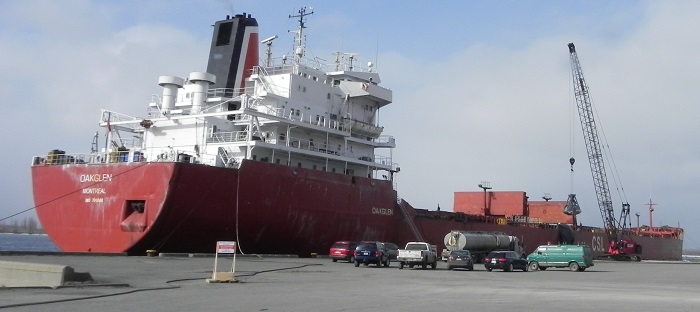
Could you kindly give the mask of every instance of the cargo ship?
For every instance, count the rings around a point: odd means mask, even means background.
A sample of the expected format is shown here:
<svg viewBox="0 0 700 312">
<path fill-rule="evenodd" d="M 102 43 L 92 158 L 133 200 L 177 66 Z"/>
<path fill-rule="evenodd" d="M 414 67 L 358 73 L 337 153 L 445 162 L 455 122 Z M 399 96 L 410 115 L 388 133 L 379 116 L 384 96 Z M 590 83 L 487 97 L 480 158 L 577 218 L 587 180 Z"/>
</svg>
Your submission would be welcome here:
<svg viewBox="0 0 700 312">
<path fill-rule="evenodd" d="M 524 192 L 513 192 L 522 199 L 514 203 L 498 192 L 474 192 L 478 197 L 456 192 L 453 212 L 416 209 L 396 194 L 394 178 L 401 168 L 391 158 L 397 141 L 379 124 L 379 110 L 392 102 L 392 91 L 383 85 L 372 63 L 360 64 L 355 53 L 336 53 L 330 65 L 305 57 L 304 34 L 309 13 L 304 7 L 293 18 L 298 19 L 293 55 L 273 57 L 274 36 L 260 41 L 257 20 L 247 13 L 229 17 L 214 24 L 207 71 L 190 73 L 187 77 L 159 76 L 157 82 L 163 89 L 148 102 L 146 117 L 135 117 L 102 109 L 98 124 L 104 128 L 106 146 L 100 148 L 97 133 L 90 153 L 68 153 L 58 148 L 32 159 L 31 174 L 36 211 L 44 230 L 63 252 L 125 253 L 138 256 L 155 249 L 159 252 L 212 253 L 218 241 L 238 241 L 238 252 L 250 254 L 324 254 L 335 240 L 378 240 L 400 243 L 421 239 L 440 246 L 446 233 L 454 230 L 503 232 L 519 237 L 528 252 L 541 244 L 566 242 L 590 244 L 601 255 L 608 243 L 602 229 L 578 226 L 570 219 L 535 214 L 537 204 L 528 202 Z M 643 259 L 681 259 L 682 228 L 645 228 L 627 233 L 644 246 Z M 263 59 L 259 59 L 261 45 L 267 49 Z"/>
</svg>

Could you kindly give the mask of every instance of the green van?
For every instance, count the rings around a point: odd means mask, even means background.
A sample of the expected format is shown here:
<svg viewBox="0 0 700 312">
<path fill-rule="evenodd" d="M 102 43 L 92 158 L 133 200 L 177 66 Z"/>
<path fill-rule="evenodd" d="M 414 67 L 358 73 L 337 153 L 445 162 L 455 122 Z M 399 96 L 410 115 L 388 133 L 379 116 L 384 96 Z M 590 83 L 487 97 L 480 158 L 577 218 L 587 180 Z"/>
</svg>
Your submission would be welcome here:
<svg viewBox="0 0 700 312">
<path fill-rule="evenodd" d="M 549 267 L 567 267 L 572 271 L 584 271 L 585 269 L 594 265 L 591 251 L 589 246 L 584 245 L 541 245 L 534 252 L 527 256 L 530 270 L 535 271 L 539 269 L 541 270 L 545 270 Z"/>
</svg>

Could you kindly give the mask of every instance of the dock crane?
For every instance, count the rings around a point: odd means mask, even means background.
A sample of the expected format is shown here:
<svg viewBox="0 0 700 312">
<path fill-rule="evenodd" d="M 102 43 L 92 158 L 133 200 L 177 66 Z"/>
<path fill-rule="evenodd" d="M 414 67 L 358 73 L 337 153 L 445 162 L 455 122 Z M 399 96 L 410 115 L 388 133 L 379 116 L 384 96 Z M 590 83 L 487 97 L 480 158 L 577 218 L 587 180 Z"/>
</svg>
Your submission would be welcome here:
<svg viewBox="0 0 700 312">
<path fill-rule="evenodd" d="M 640 260 L 641 246 L 628 238 L 623 238 L 624 231 L 629 217 L 630 206 L 627 202 L 622 204 L 622 210 L 619 221 L 615 219 L 614 211 L 604 164 L 602 150 L 598 137 L 598 132 L 595 121 L 587 85 L 582 71 L 574 44 L 570 42 L 568 45 L 570 56 L 574 92 L 590 165 L 598 203 L 608 239 L 607 257 L 617 260 Z M 573 157 L 571 163 L 573 167 Z"/>
</svg>

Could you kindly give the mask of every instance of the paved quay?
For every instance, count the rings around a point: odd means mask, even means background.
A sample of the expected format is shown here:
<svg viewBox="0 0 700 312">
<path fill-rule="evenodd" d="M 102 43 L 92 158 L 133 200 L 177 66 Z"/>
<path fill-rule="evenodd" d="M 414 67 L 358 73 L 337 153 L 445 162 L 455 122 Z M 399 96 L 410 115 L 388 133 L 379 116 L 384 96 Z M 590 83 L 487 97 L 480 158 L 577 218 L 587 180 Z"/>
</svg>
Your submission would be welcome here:
<svg viewBox="0 0 700 312">
<path fill-rule="evenodd" d="M 495 311 L 550 311 L 564 309 L 574 311 L 700 311 L 700 265 L 683 263 L 642 262 L 636 263 L 598 261 L 585 272 L 572 272 L 562 269 L 532 272 L 488 272 L 478 263 L 473 271 L 447 270 L 442 262 L 436 270 L 408 269 L 399 270 L 395 262 L 388 268 L 366 267 L 340 262 L 334 263 L 325 258 L 309 259 L 274 257 L 236 257 L 237 283 L 206 283 L 206 279 L 212 276 L 214 257 L 150 257 L 59 255 L 4 255 L 0 260 L 65 265 L 72 267 L 77 272 L 90 273 L 94 281 L 61 288 L 0 288 L 0 309 L 11 311 L 210 311 L 218 310 L 235 311 L 433 311 L 446 310 Z M 232 259 L 219 257 L 219 271 L 226 270 L 232 264 Z"/>
</svg>

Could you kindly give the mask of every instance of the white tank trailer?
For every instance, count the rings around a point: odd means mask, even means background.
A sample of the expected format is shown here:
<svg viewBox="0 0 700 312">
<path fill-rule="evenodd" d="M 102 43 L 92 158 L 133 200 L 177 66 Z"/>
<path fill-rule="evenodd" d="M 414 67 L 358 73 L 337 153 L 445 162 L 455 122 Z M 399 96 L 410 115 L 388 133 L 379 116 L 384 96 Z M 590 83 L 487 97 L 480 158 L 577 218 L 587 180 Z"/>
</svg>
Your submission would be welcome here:
<svg viewBox="0 0 700 312">
<path fill-rule="evenodd" d="M 453 230 L 445 235 L 444 242 L 446 249 L 443 253 L 444 260 L 450 251 L 455 250 L 469 250 L 474 258 L 475 262 L 479 263 L 483 262 L 483 258 L 490 252 L 496 250 L 503 250 L 514 251 L 520 254 L 525 254 L 520 240 L 516 237 L 504 233 L 490 232 L 479 232 L 461 231 Z"/>
</svg>

